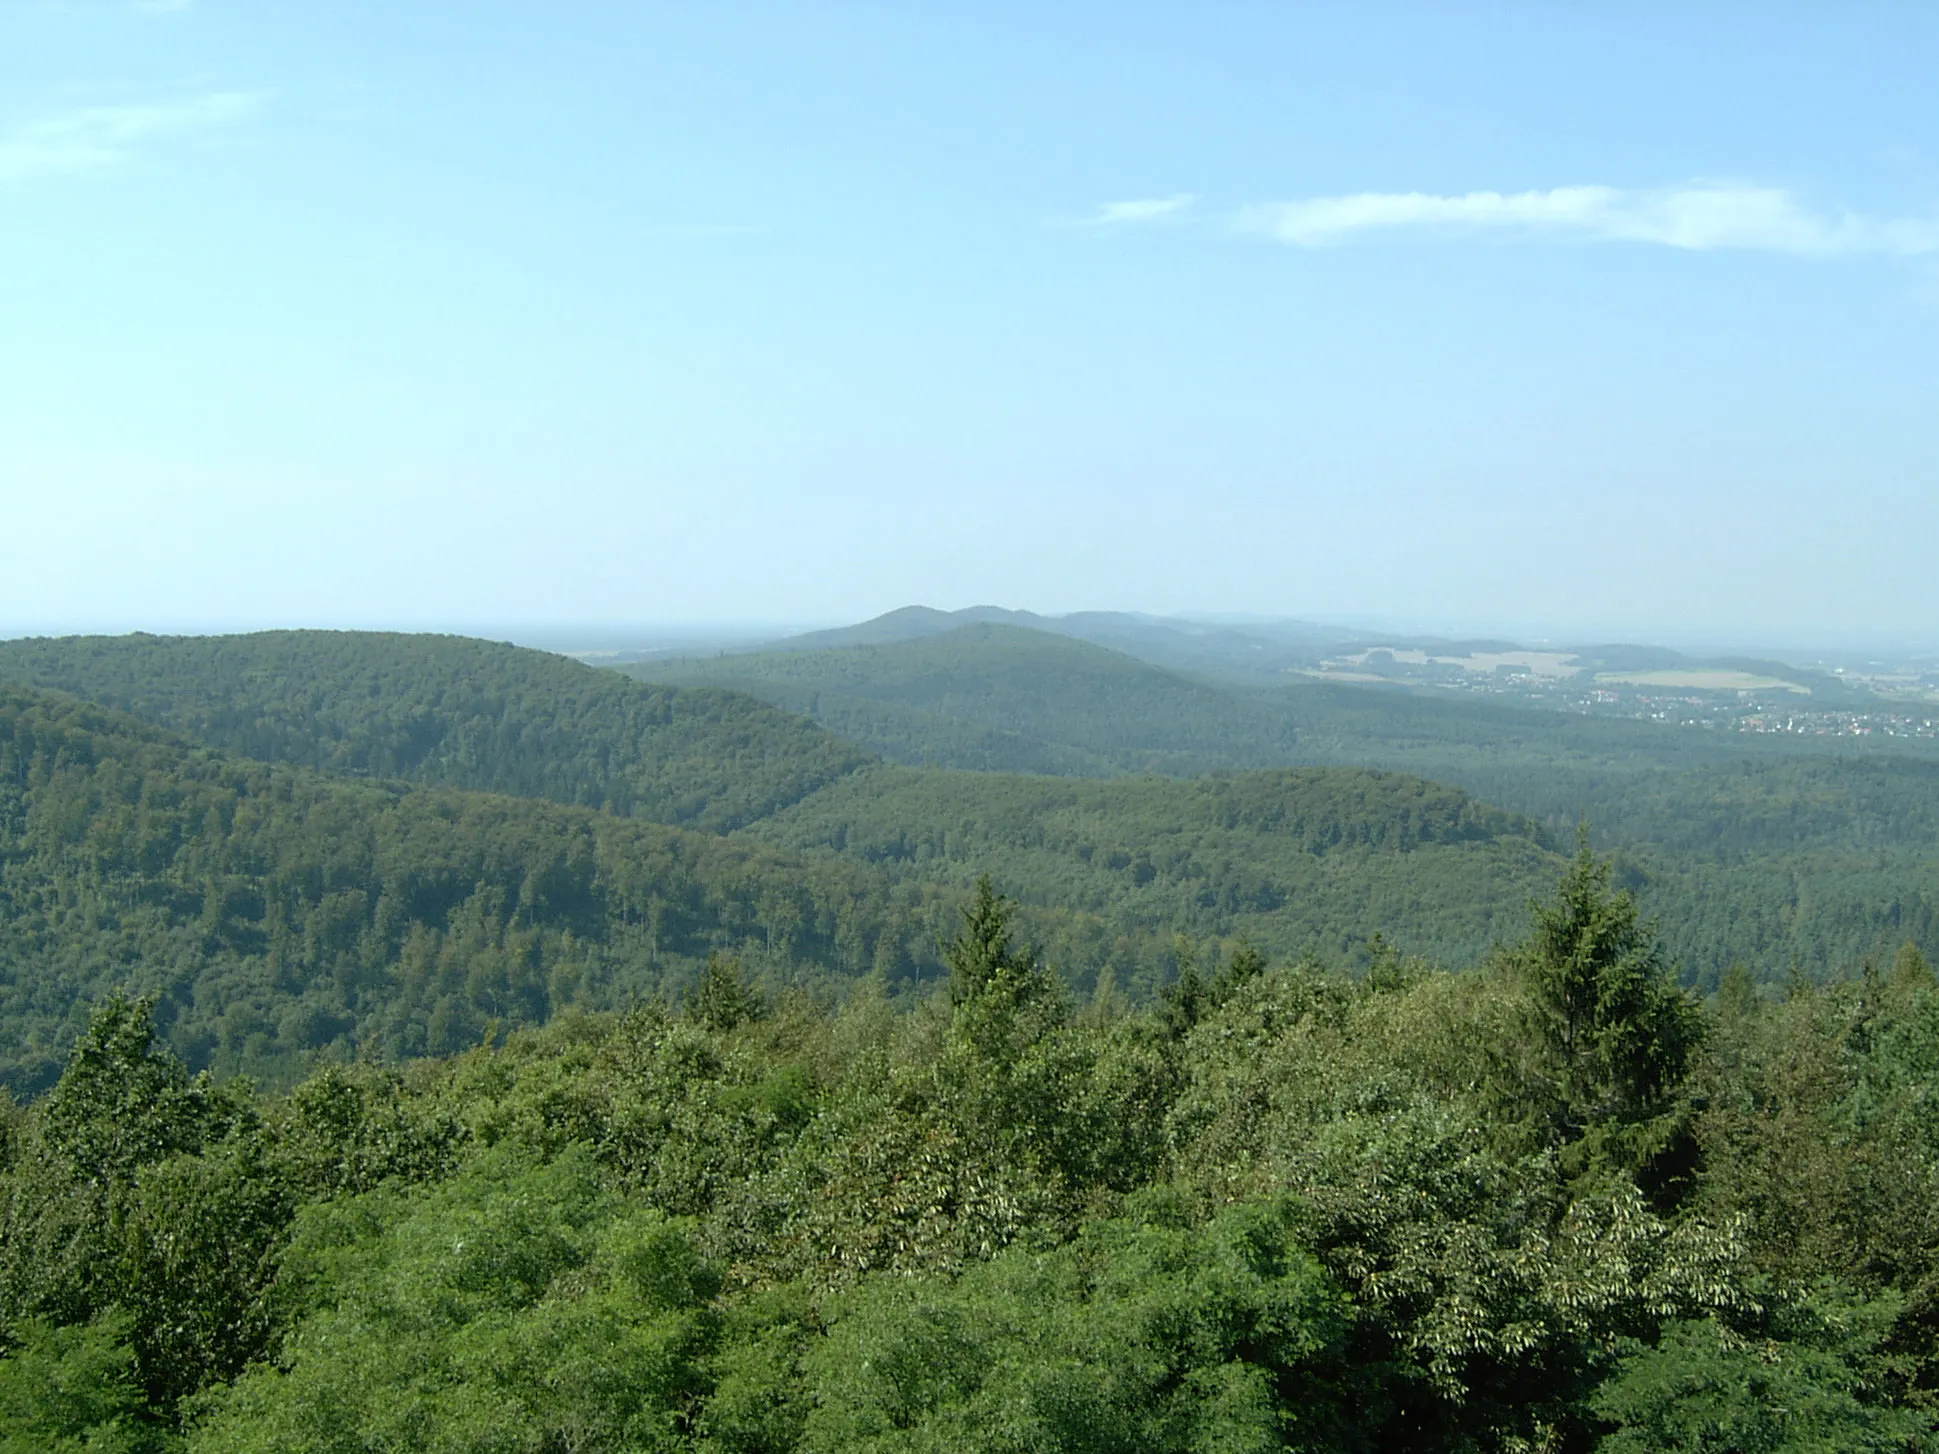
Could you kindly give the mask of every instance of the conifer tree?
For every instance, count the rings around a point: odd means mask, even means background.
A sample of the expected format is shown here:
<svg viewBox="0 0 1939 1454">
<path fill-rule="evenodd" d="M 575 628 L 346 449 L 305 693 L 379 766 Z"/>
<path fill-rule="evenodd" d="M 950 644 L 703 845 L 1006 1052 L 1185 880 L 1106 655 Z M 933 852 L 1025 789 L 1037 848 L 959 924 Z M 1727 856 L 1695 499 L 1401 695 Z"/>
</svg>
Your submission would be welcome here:
<svg viewBox="0 0 1939 1454">
<path fill-rule="evenodd" d="M 1633 1179 L 1659 1206 L 1668 1209 L 1692 1186 L 1698 1154 L 1690 1105 L 1680 1092 L 1707 1027 L 1700 1005 L 1674 982 L 1653 926 L 1642 920 L 1633 895 L 1611 887 L 1611 865 L 1590 852 L 1585 839 L 1550 902 L 1534 905 L 1532 932 L 1514 958 L 1532 1002 L 1536 1092 L 1565 1173 L 1576 1176 L 1610 1173 Z"/>
<path fill-rule="evenodd" d="M 1532 932 L 1519 960 L 1533 996 L 1557 1091 L 1579 1125 L 1651 1108 L 1680 1084 L 1702 1035 L 1702 1021 L 1695 1002 L 1674 984 L 1652 925 L 1643 922 L 1633 896 L 1610 887 L 1610 864 L 1593 856 L 1585 842 L 1568 869 L 1552 902 L 1534 906 Z"/>
</svg>

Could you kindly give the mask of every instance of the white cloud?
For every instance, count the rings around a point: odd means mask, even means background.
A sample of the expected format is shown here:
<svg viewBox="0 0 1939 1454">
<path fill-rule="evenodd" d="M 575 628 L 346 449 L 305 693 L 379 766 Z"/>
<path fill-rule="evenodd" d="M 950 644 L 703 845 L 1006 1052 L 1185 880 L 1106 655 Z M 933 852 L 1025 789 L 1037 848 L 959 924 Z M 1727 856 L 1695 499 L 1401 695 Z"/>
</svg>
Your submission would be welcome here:
<svg viewBox="0 0 1939 1454">
<path fill-rule="evenodd" d="M 1847 213 L 1831 215 L 1809 212 L 1785 189 L 1734 183 L 1693 183 L 1678 187 L 1644 190 L 1581 186 L 1515 193 L 1475 192 L 1458 195 L 1415 193 L 1363 193 L 1257 206 L 1242 211 L 1236 225 L 1297 246 L 1328 246 L 1380 231 L 1428 231 L 1447 236 L 1496 236 L 1524 240 L 1565 239 L 1641 242 L 1692 250 L 1749 249 L 1811 255 L 1862 253 L 1915 254 L 1939 251 L 1939 220 L 1874 220 Z"/>
<path fill-rule="evenodd" d="M 82 174 L 110 169 L 126 161 L 142 143 L 156 137 L 235 123 L 252 112 L 262 99 L 251 93 L 223 92 L 174 102 L 85 108 L 29 124 L 0 137 L 0 183 L 43 177 Z"/>
<path fill-rule="evenodd" d="M 1168 197 L 1129 200 L 1103 204 L 1093 215 L 1083 220 L 1083 225 L 1103 227 L 1152 222 L 1175 217 L 1189 209 L 1195 199 L 1194 194 L 1176 194 Z"/>
</svg>

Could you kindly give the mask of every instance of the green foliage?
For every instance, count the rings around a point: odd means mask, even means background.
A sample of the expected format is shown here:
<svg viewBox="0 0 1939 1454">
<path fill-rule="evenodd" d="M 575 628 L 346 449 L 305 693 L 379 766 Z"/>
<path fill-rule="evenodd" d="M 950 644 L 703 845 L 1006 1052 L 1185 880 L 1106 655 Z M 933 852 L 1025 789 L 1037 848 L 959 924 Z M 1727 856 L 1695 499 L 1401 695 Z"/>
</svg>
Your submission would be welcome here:
<svg viewBox="0 0 1939 1454">
<path fill-rule="evenodd" d="M 1431 778 L 1528 816 L 1559 838 L 1586 817 L 1665 920 L 1667 949 L 1707 986 L 1734 959 L 1754 965 L 1764 980 L 1781 982 L 1794 962 L 1822 975 L 1913 940 L 1939 943 L 1939 898 L 1932 889 L 1928 855 L 1939 826 L 1939 766 L 1929 744 L 1861 738 L 1749 737 L 1329 683 L 1256 691 L 1175 674 L 1099 646 L 1009 624 L 977 624 L 929 633 L 905 640 L 892 630 L 876 645 L 755 654 L 627 668 L 657 680 L 726 685 L 813 718 L 894 761 L 916 767 L 1105 778 L 1143 771 L 1187 775 L 1301 765 L 1370 768 Z M 907 807 L 878 821 L 910 842 L 876 832 L 873 815 L 846 809 L 843 828 L 823 827 L 824 841 L 848 830 L 864 853 L 939 852 L 986 831 L 985 815 L 944 795 L 907 791 Z M 1423 936 L 1388 894 L 1358 928 L 1380 927 L 1439 959 L 1476 959 L 1519 908 L 1513 893 L 1480 924 L 1452 903 L 1419 914 L 1434 932 Z M 1316 890 L 1243 839 L 1219 849 L 1241 896 L 1263 876 L 1295 903 Z M 1026 901 L 1037 882 L 1068 892 L 1069 868 L 1033 860 L 1024 873 L 992 852 L 975 870 L 1000 871 Z M 1148 849 L 1173 831 L 1170 822 L 1147 823 L 1131 798 L 1124 816 L 1139 832 L 1090 840 L 1103 851 Z M 1293 939 L 1247 922 L 1219 931 L 1248 934 L 1279 953 L 1345 950 L 1333 934 Z M 1173 927 L 1185 928 L 1201 904 L 1168 902 Z M 818 804 L 847 796 L 840 790 L 803 801 L 804 817 L 819 821 Z M 1498 862 L 1494 878 L 1529 886 L 1531 879 Z M 1012 837 L 1004 852 L 1035 847 Z"/>
<path fill-rule="evenodd" d="M 957 937 L 945 948 L 944 957 L 950 968 L 950 996 L 961 1017 L 965 1006 L 994 1004 L 1010 1015 L 1026 1012 L 1054 995 L 1034 948 L 1014 949 L 1010 927 L 1013 907 L 997 893 L 989 875 L 979 876 L 971 902 L 961 910 L 963 922 Z"/>
<path fill-rule="evenodd" d="M 243 1087 L 217 1090 L 203 1076 L 191 1081 L 173 1057 L 153 1047 L 150 1002 L 113 999 L 96 1011 L 63 1076 L 27 1126 L 6 1179 L 0 1209 L 0 1318 L 77 1324 L 121 1314 L 120 1330 L 148 1400 L 165 1407 L 210 1379 L 237 1373 L 267 1348 L 271 1329 L 266 1300 L 276 1272 L 275 1251 L 292 1200 Z"/>
<path fill-rule="evenodd" d="M 1391 773 L 1290 768 L 1226 778 L 1096 782 L 870 767 L 816 780 L 784 733 L 744 739 L 681 696 L 652 732 L 635 687 L 465 644 L 306 636 L 199 645 L 37 643 L 0 659 L 93 674 L 169 729 L 41 690 L 0 694 L 0 1067 L 30 1099 L 0 1116 L 0 1450 L 1267 1450 L 1914 1449 L 1939 1429 L 1939 986 L 1919 949 L 1920 902 L 1832 924 L 1823 945 L 1894 926 L 1862 973 L 1777 994 L 1765 963 L 1723 973 L 1708 1008 L 1672 982 L 1674 935 L 1641 916 L 1681 904 L 1768 947 L 1761 897 L 1805 859 L 1560 859 L 1542 828 L 1448 788 Z M 1884 879 L 1851 867 L 1854 802 L 1886 810 L 1878 874 L 1923 820 L 1916 772 L 1892 810 L 1867 772 L 1813 764 L 1731 782 L 1697 806 L 1767 842 L 1790 803 L 1813 878 L 1860 902 Z M 697 797 L 676 811 L 731 836 L 641 821 L 686 774 Z M 310 766 L 253 762 L 170 735 L 178 728 Z M 462 779 L 600 807 L 426 787 Z M 1783 902 L 1788 934 L 1826 902 L 1800 890 Z M 1501 742 L 1501 722 L 1477 717 L 1463 751 Z M 568 763 L 543 768 L 550 711 Z"/>
<path fill-rule="evenodd" d="M 1633 896 L 1609 890 L 1609 865 L 1594 858 L 1585 845 L 1569 869 L 1552 903 L 1536 905 L 1532 937 L 1519 961 L 1541 1016 L 1540 1033 L 1557 1067 L 1558 1090 L 1570 1108 L 1587 1117 L 1607 1117 L 1656 1102 L 1681 1081 L 1701 1032 L 1695 1005 L 1674 988 L 1653 933 L 1642 924 Z"/>
<path fill-rule="evenodd" d="M 1149 994 L 1168 972 L 1175 935 L 1248 939 L 1269 953 L 1348 962 L 1364 953 L 1369 924 L 1377 924 L 1407 951 L 1470 964 L 1519 928 L 1528 896 L 1554 879 L 1561 863 L 1531 823 L 1420 779 L 1353 770 L 1289 770 L 1187 781 L 1147 778 L 1108 782 L 879 767 L 853 776 L 746 831 L 780 848 L 862 860 L 903 882 L 943 882 L 967 894 L 980 874 L 998 874 L 1013 887 L 1033 940 L 1082 987 L 1108 963 L 1121 983 Z"/>
<path fill-rule="evenodd" d="M 111 1183 L 127 1179 L 136 1169 L 176 1153 L 199 1151 L 214 1117 L 222 1113 L 222 1100 L 205 1076 L 190 1082 L 178 1060 L 153 1050 L 155 998 L 130 1000 L 115 994 L 93 1012 L 85 1036 L 74 1046 L 66 1069 L 41 1110 L 38 1126 L 44 1151 L 98 1180 Z"/>
<path fill-rule="evenodd" d="M 541 653 L 455 638 L 316 632 L 194 639 L 143 637 L 0 643 L 0 678 L 54 686 L 125 708 L 204 744 L 342 775 L 393 777 L 540 797 L 707 829 L 749 831 L 791 848 L 864 860 L 899 880 L 965 894 L 977 873 L 1000 871 L 1029 912 L 1031 934 L 1082 991 L 1104 977 L 1140 996 L 1164 983 L 1172 935 L 1250 939 L 1276 955 L 1360 961 L 1370 926 L 1385 930 L 1404 953 L 1469 964 L 1513 932 L 1523 898 L 1556 871 L 1541 838 L 1587 816 L 1619 854 L 1618 877 L 1664 919 L 1666 948 L 1704 988 L 1733 960 L 1778 983 L 1795 962 L 1816 975 L 1939 935 L 1939 910 L 1924 862 L 1939 815 L 1939 762 L 1891 755 L 1866 742 L 1763 741 L 1328 685 L 1260 693 L 1188 680 L 1093 645 L 1003 625 L 862 652 L 800 652 L 687 665 L 699 671 L 768 671 L 782 685 L 804 672 L 879 709 L 918 713 L 906 735 L 920 762 L 1075 773 L 1337 764 L 1425 773 L 1533 815 L 1543 828 L 1434 788 L 1410 805 L 1399 778 L 1241 778 L 1227 786 L 1117 782 L 1071 799 L 1053 781 L 856 771 L 865 757 L 801 720 L 731 693 L 648 687 Z M 765 958 L 845 973 L 881 968 L 893 983 L 931 970 L 936 918 L 802 952 L 800 929 L 816 919 L 771 893 L 731 933 L 664 951 L 656 923 L 644 922 L 649 983 L 689 984 L 708 954 L 759 937 Z M 208 1045 L 177 1041 L 191 1062 L 287 1078 L 303 1065 L 299 1048 L 364 1045 L 372 1028 L 332 998 L 290 1009 L 255 993 Z M 555 976 L 550 962 L 535 977 L 510 965 L 438 990 L 383 1047 L 388 1053 L 447 1053 L 533 1013 Z M 58 957 L 83 933 L 97 962 L 156 958 L 143 914 L 79 888 L 63 871 L 58 909 L 81 917 L 54 929 L 31 925 Z M 572 899 L 571 858 L 529 865 L 476 908 L 478 936 Z M 208 929 L 250 926 L 254 888 L 228 871 L 179 879 L 170 898 Z M 34 1068 L 11 1078 L 22 1089 L 46 1085 L 76 1027 L 43 1022 Z M 323 946 L 356 936 L 376 906 L 339 897 L 318 925 Z M 1045 732 L 1022 757 L 951 747 L 961 730 L 1020 737 L 1018 728 Z M 567 1001 L 605 965 L 564 955 Z M 195 947 L 178 936 L 166 953 L 177 975 L 196 975 Z M 1251 807 L 1278 799 L 1293 813 L 1284 827 Z M 492 945 L 500 962 L 534 952 L 517 938 Z M 46 891 L 34 881 L 21 896 L 39 913 Z M 104 842 L 122 841 L 115 821 L 98 825 Z M 111 948 L 105 930 L 136 920 Z M 1448 837 L 1450 810 L 1468 830 Z"/>
<path fill-rule="evenodd" d="M 420 1181 L 438 1178 L 451 1170 L 467 1139 L 466 1129 L 449 1113 L 404 1094 L 401 1078 L 364 1064 L 354 1067 L 324 1066 L 276 1106 L 272 1129 L 278 1162 L 294 1184 L 312 1196 L 368 1191 L 388 1180 Z"/>
<path fill-rule="evenodd" d="M 1552 1149 L 1524 1135 L 1524 1088 L 1500 1084 L 1518 1065 L 1501 1057 L 1528 1033 L 1534 1009 L 1526 981 L 1503 965 L 1462 976 L 1419 973 L 1403 984 L 1359 984 L 1311 971 L 1276 972 L 1245 983 L 1184 1038 L 1185 1079 L 1168 1116 L 1177 1176 L 1208 1204 L 1291 1194 L 1302 1209 L 1302 1236 L 1360 1310 L 1351 1345 L 1356 1365 L 1379 1372 L 1384 1397 L 1407 1409 L 1405 1440 L 1383 1447 L 1450 1448 L 1511 1436 L 1531 1442 L 1587 1437 L 1581 1399 L 1607 1369 L 1601 1343 L 1613 1334 L 1650 1331 L 1664 1318 L 1744 1305 L 1749 1265 L 1742 1232 L 1728 1215 L 1673 1217 L 1656 1210 L 1620 1172 L 1591 1181 L 1571 1174 Z"/>
<path fill-rule="evenodd" d="M 282 631 L 239 636 L 28 639 L 0 642 L 0 682 L 71 693 L 214 747 L 257 759 L 329 772 L 542 798 L 718 832 L 758 818 L 855 769 L 867 756 L 792 715 L 726 692 L 644 686 L 552 654 L 459 637 L 358 632 Z"/>
<path fill-rule="evenodd" d="M 15 1326 L 11 1349 L 0 1360 L 0 1454 L 159 1454 L 173 1444 L 151 1421 L 134 1371 L 135 1358 L 126 1341 L 129 1317 L 112 1313 L 90 1323 L 60 1326 L 41 1319 L 28 1319 Z"/>
<path fill-rule="evenodd" d="M 1238 950 L 1198 967 L 1195 1010 L 1079 1011 L 1014 932 L 1014 905 L 982 884 L 947 947 L 956 990 L 900 1012 L 872 993 L 830 1009 L 785 992 L 761 996 L 723 959 L 687 1015 L 649 1004 L 621 1017 L 575 1015 L 407 1072 L 331 1066 L 285 1095 L 192 1080 L 147 1038 L 145 1003 L 104 1007 L 61 1084 L 14 1125 L 0 1234 L 0 1411 L 8 1433 L 48 1445 L 215 1450 L 1333 1450 L 1902 1448 L 1932 1433 L 1931 1300 L 1936 992 L 1914 965 L 1780 1003 L 1750 996 L 1654 1069 L 1625 1059 L 1666 1005 L 1633 979 L 1667 990 L 1648 933 L 1587 857 L 1537 911 L 1524 947 L 1459 976 L 1374 951 L 1378 972 L 1359 980 Z M 1591 1124 L 1528 1118 L 1568 1089 L 1611 1124 L 1680 1106 L 1700 1146 L 1684 1196 L 1652 1199 L 1619 1158 L 1572 1164 Z M 1586 1029 L 1572 1042 L 1557 1014 L 1573 1002 Z"/>
<path fill-rule="evenodd" d="M 1522 896 L 1551 874 L 1556 859 L 1495 810 L 1419 781 L 1354 773 L 1295 773 L 1192 784 L 1151 780 L 1112 785 L 885 771 L 860 774 L 760 828 L 771 847 L 526 800 L 351 783 L 196 751 L 127 719 L 53 695 L 0 696 L 0 1078 L 29 1093 L 51 1084 L 74 1034 L 73 1006 L 124 986 L 160 994 L 156 1017 L 186 1063 L 287 1084 L 316 1057 L 445 1055 L 479 1042 L 490 1028 L 539 1023 L 566 1007 L 603 1008 L 692 986 L 712 954 L 732 955 L 777 987 L 878 975 L 899 991 L 942 971 L 936 937 L 981 870 L 1019 871 L 1031 895 L 1022 912 L 1064 977 L 1083 990 L 1106 974 L 1140 994 L 1164 982 L 1179 929 L 1207 939 L 1242 933 L 1273 953 L 1351 954 L 1370 918 L 1386 918 L 1410 950 L 1468 959 L 1508 932 Z M 906 825 L 955 819 L 975 825 L 935 839 Z"/>
<path fill-rule="evenodd" d="M 690 999 L 689 1008 L 694 1017 L 713 1030 L 728 1031 L 747 1021 L 760 1018 L 765 1008 L 758 990 L 747 982 L 739 963 L 717 953 L 710 956 Z"/>
<path fill-rule="evenodd" d="M 1319 1267 L 1299 1248 L 1282 1209 L 1237 1208 L 1195 1228 L 1169 1198 L 1150 1195 L 1127 1217 L 1089 1222 L 1075 1240 L 1049 1256 L 1008 1251 L 944 1288 L 895 1278 L 870 1280 L 834 1307 L 827 1336 L 805 1361 L 819 1393 L 797 1446 L 803 1451 L 1232 1451 L 1335 1448 L 1344 1425 L 1340 1357 L 1348 1310 Z"/>
<path fill-rule="evenodd" d="M 1718 1019 L 1713 1056 L 1701 1083 L 1707 1106 L 1697 1123 L 1703 1157 L 1702 1200 L 1741 1211 L 1760 1262 L 1781 1277 L 1801 1283 L 1828 1276 L 1875 1296 L 1896 1290 L 1906 1300 L 1892 1346 L 1913 1362 L 1912 1381 L 1930 1394 L 1939 1384 L 1939 1119 L 1931 1088 L 1939 1081 L 1939 993 L 1914 964 L 1905 975 L 1867 975 L 1819 990 L 1801 984 L 1790 997 Z"/>
<path fill-rule="evenodd" d="M 353 1448 L 635 1451 L 686 1447 L 680 1436 L 702 1380 L 699 1362 L 714 1341 L 716 1320 L 707 1309 L 720 1280 L 694 1253 L 683 1228 L 650 1211 L 633 1211 L 601 1187 L 590 1157 L 573 1152 L 547 1165 L 509 1147 L 486 1154 L 460 1175 L 414 1198 L 383 1192 L 318 1206 L 298 1221 L 288 1254 L 291 1275 L 308 1293 L 277 1366 L 263 1365 L 203 1399 L 189 1449 L 302 1451 Z"/>
<path fill-rule="evenodd" d="M 1698 1005 L 1672 981 L 1652 928 L 1643 924 L 1632 896 L 1610 889 L 1610 867 L 1592 855 L 1585 842 L 1551 902 L 1535 905 L 1530 938 L 1513 957 L 1514 968 L 1528 985 L 1540 1055 L 1529 1087 L 1545 1102 L 1567 1165 L 1589 1169 L 1614 1165 L 1660 1194 L 1670 1193 L 1693 1153 L 1685 1110 L 1675 1101 L 1705 1031 Z"/>
<path fill-rule="evenodd" d="M 1188 1033 L 1208 1013 L 1225 1003 L 1236 990 L 1262 974 L 1268 966 L 1265 957 L 1247 941 L 1240 942 L 1223 968 L 1209 978 L 1199 971 L 1196 954 L 1188 939 L 1180 935 L 1174 951 L 1179 967 L 1177 978 L 1160 993 L 1165 1025 L 1174 1039 Z M 1376 935 L 1367 977 L 1369 984 L 1385 984 L 1392 953 L 1381 936 Z"/>
<path fill-rule="evenodd" d="M 1891 1406 L 1876 1374 L 1879 1351 L 1892 1323 L 1892 1308 L 1866 1305 L 1836 1309 L 1829 1317 L 1820 1314 L 1788 1339 L 1746 1337 L 1714 1319 L 1671 1323 L 1652 1344 L 1634 1346 L 1591 1400 L 1595 1414 L 1617 1427 L 1596 1446 L 1609 1454 L 1814 1454 L 1821 1451 L 1894 1453 L 1916 1447 L 1932 1421 L 1914 1410 Z"/>
<path fill-rule="evenodd" d="M 867 866 L 812 862 L 743 842 L 529 800 L 352 783 L 201 752 L 116 715 L 59 696 L 0 691 L 0 1079 L 25 1093 L 45 1089 L 59 1072 L 81 1006 L 125 986 L 159 995 L 154 1014 L 187 1063 L 279 1082 L 295 1079 L 319 1052 L 332 1059 L 453 1053 L 482 1039 L 488 1026 L 539 1023 L 566 1006 L 605 1007 L 688 985 L 713 951 L 751 949 L 779 980 L 859 974 L 885 960 L 900 973 L 938 972 L 933 929 L 947 905 L 925 885 L 895 886 Z"/>
</svg>

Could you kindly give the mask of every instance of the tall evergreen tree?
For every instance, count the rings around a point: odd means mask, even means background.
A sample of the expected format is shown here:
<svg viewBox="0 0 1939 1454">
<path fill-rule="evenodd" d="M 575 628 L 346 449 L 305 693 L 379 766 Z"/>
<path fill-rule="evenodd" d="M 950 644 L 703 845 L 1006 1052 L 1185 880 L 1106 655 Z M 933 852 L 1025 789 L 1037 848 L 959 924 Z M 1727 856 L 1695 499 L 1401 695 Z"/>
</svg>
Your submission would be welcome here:
<svg viewBox="0 0 1939 1454">
<path fill-rule="evenodd" d="M 1538 1051 L 1537 1090 L 1546 1101 L 1553 1134 L 1564 1150 L 1564 1164 L 1572 1170 L 1619 1169 L 1659 1196 L 1672 1194 L 1687 1176 L 1692 1149 L 1686 1109 L 1676 1100 L 1706 1029 L 1698 1001 L 1677 986 L 1652 925 L 1644 922 L 1632 894 L 1611 887 L 1611 865 L 1591 853 L 1585 838 L 1551 901 L 1534 905 L 1532 931 L 1513 961 L 1530 993 Z"/>
</svg>

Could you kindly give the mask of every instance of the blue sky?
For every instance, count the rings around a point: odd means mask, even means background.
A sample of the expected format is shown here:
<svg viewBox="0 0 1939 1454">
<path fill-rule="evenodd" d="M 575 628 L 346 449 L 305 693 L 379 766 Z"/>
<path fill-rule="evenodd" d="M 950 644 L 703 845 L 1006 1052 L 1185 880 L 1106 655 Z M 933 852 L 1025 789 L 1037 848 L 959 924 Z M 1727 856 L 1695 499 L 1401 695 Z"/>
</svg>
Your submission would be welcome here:
<svg viewBox="0 0 1939 1454">
<path fill-rule="evenodd" d="M 816 5 L 0 4 L 0 628 L 850 620 L 906 603 L 1313 614 L 1678 637 L 1939 636 L 1939 6 Z"/>
</svg>

